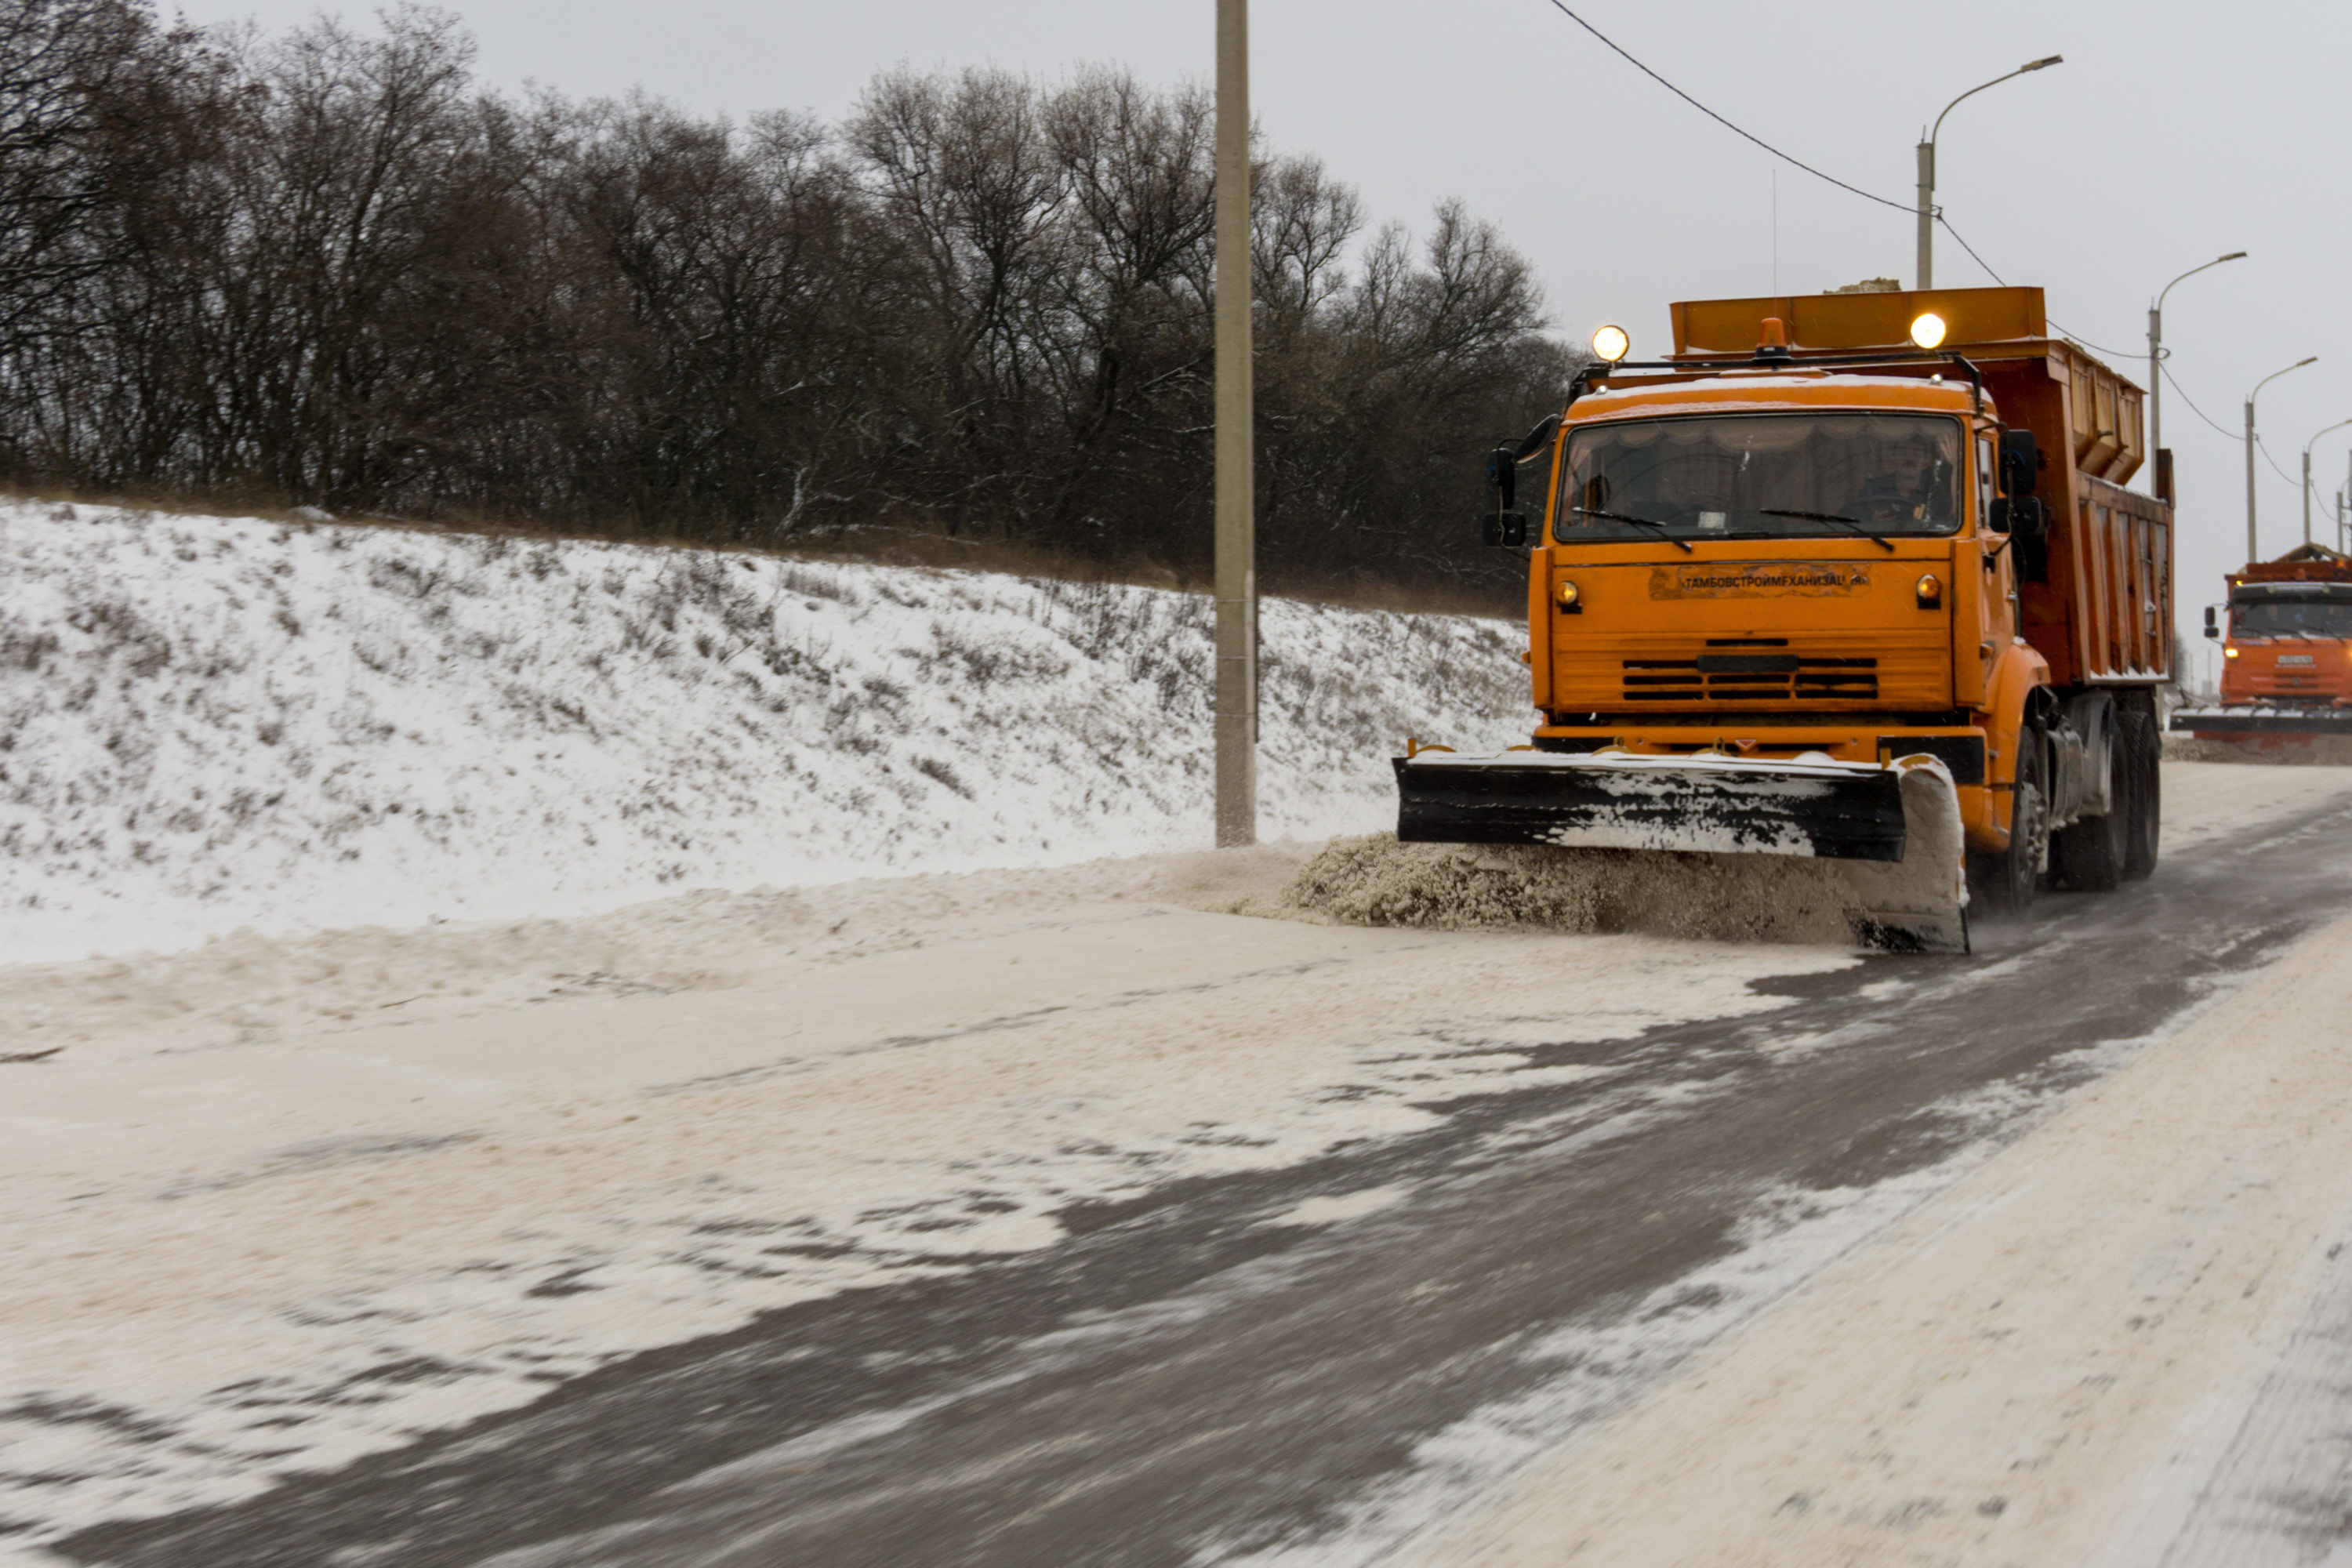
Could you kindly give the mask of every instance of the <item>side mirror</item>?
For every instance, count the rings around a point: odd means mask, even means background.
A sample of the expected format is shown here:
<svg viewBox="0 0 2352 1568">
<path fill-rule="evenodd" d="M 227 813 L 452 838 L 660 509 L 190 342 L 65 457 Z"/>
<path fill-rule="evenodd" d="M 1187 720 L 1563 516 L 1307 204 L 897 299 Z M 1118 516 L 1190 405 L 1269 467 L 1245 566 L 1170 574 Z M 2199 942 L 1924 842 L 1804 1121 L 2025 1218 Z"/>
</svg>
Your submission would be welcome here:
<svg viewBox="0 0 2352 1568">
<path fill-rule="evenodd" d="M 1489 546 L 1517 548 L 1525 545 L 1527 535 L 1526 517 L 1515 510 L 1517 454 L 1510 445 L 1501 445 L 1490 451 L 1486 458 L 1485 470 L 1490 510 L 1482 516 L 1482 541 Z"/>
<path fill-rule="evenodd" d="M 2217 607 L 2210 605 L 2204 607 L 2204 635 L 2208 639 L 2220 640 L 2221 634 L 2218 621 Z"/>
<path fill-rule="evenodd" d="M 2004 496 L 2025 497 L 2032 495 L 2038 484 L 2039 460 L 2037 442 L 2032 430 L 2011 429 L 2002 432 L 2000 462 L 2000 488 Z"/>
<path fill-rule="evenodd" d="M 1486 455 L 1485 469 L 1489 497 L 1496 511 L 1505 513 L 1515 507 L 1517 458 L 1514 449 L 1508 446 L 1498 446 Z"/>
<path fill-rule="evenodd" d="M 2040 540 L 2047 532 L 2047 515 L 2038 499 L 2029 496 L 2013 497 L 2000 496 L 1991 500 L 1985 524 L 1992 532 L 2009 534 L 2029 541 Z"/>
</svg>

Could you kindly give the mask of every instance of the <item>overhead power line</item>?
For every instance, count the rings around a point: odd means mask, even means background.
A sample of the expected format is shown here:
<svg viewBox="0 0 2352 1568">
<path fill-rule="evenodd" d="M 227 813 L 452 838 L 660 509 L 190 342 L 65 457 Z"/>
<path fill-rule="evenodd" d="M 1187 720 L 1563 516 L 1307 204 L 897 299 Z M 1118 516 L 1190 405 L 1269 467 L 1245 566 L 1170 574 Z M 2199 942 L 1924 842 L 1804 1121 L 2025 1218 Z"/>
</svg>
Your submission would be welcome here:
<svg viewBox="0 0 2352 1568">
<path fill-rule="evenodd" d="M 2304 481 L 2284 469 L 2271 454 L 2266 444 L 2257 432 L 2254 444 L 2261 451 L 2266 462 L 2284 479 L 2301 489 Z"/>
<path fill-rule="evenodd" d="M 2189 396 L 2168 367 L 2160 363 L 2159 368 L 2166 381 L 2172 385 L 2183 403 L 2201 420 L 2226 437 L 2234 440 L 2242 439 L 2242 433 L 2226 428 L 2205 414 Z"/>
<path fill-rule="evenodd" d="M 1935 220 L 1987 274 L 1999 285 L 2006 287 L 2005 281 L 1974 249 L 1943 215 L 1942 209 L 1938 206 L 1936 210 Z"/>
<path fill-rule="evenodd" d="M 1829 174 L 1780 150 L 1727 119 L 1671 82 L 1620 46 L 1559 0 L 1549 0 L 1550 4 L 1605 46 L 1686 103 L 1739 136 L 1790 164 L 1845 191 L 1878 204 L 1905 212 L 1916 211 L 1914 205 L 1895 201 L 1867 191 Z"/>
<path fill-rule="evenodd" d="M 1887 198 L 1843 181 L 1773 146 L 1703 103 L 1659 74 L 1559 0 L 1549 0 L 1553 6 L 1613 52 L 1687 104 L 1778 159 L 1853 195 L 1906 214 L 1916 213 L 1916 205 Z M 1937 208 L 1935 220 L 1996 284 L 2005 286 L 2005 282 Z"/>
<path fill-rule="evenodd" d="M 1717 122 L 1775 157 L 1836 187 L 1876 204 L 1907 213 L 1916 213 L 1916 205 L 1890 199 L 1844 182 L 1773 146 L 1691 96 L 1605 35 L 1561 0 L 1549 0 L 1554 7 L 1621 58 L 1670 92 Z M 2007 287 L 2005 281 L 1948 220 L 1938 206 L 1933 219 L 1997 285 Z M 2095 353 L 2127 359 L 2133 354 L 2092 343 L 2059 325 L 2060 332 Z"/>
<path fill-rule="evenodd" d="M 2005 281 L 1974 249 L 1938 209 L 1935 220 L 1952 238 L 1997 284 L 2006 287 Z M 2061 335 L 2095 353 L 2116 358 L 2126 359 L 2139 357 L 2140 351 L 2118 351 L 2092 342 L 2053 321 L 2050 324 L 2057 329 Z"/>
<path fill-rule="evenodd" d="M 2061 334 L 2082 347 L 2089 349 L 2095 353 L 2118 359 L 2136 360 L 2146 357 L 2147 350 L 2118 351 L 2093 342 L 2064 328 L 2062 324 L 2052 321 L 2052 325 L 2056 327 Z"/>
<path fill-rule="evenodd" d="M 2161 373 L 2182 400 L 2199 418 L 2225 437 L 2233 441 L 2243 441 L 2245 433 L 2226 428 L 2208 416 L 2191 401 L 2168 366 L 2160 366 Z M 2280 465 L 2258 432 L 2253 442 L 2265 460 L 2282 479 L 2300 489 L 2303 481 Z"/>
</svg>

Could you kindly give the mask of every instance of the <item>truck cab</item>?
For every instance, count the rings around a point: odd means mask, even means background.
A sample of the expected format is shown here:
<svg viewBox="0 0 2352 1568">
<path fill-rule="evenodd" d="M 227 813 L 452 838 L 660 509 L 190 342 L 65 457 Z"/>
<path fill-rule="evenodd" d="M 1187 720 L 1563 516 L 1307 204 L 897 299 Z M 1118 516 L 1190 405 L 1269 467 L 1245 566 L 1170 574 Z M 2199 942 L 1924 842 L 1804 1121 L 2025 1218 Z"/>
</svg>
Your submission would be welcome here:
<svg viewBox="0 0 2352 1568">
<path fill-rule="evenodd" d="M 1719 375 L 1677 385 L 1604 387 L 1575 403 L 1559 441 L 1546 534 L 1532 567 L 1538 747 L 1549 751 L 1724 752 L 1758 758 L 1813 753 L 1868 763 L 1924 752 L 1941 759 L 1959 786 L 1972 843 L 2005 849 L 2008 822 L 1985 787 L 2001 761 L 1984 718 L 2003 692 L 2045 680 L 2047 664 L 2021 640 L 2015 541 L 1991 520 L 2003 432 L 1997 407 L 1965 382 L 1822 371 Z"/>
<path fill-rule="evenodd" d="M 2352 584 L 2242 583 L 2232 583 L 2220 691 L 2224 703 L 2267 703 L 2296 707 L 2352 707 Z"/>
</svg>

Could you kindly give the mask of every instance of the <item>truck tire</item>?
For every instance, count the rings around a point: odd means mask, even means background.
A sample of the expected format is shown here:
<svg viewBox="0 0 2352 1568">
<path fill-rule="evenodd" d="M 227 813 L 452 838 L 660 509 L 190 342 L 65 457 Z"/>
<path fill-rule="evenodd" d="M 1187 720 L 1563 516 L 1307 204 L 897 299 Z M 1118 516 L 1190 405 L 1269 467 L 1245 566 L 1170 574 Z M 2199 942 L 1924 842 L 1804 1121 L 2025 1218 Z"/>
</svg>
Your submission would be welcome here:
<svg viewBox="0 0 2352 1568">
<path fill-rule="evenodd" d="M 2052 865 L 2059 879 L 2070 889 L 2085 891 L 2112 890 L 2124 879 L 2132 822 L 2133 768 L 2120 742 L 2110 752 L 2109 810 L 2097 816 L 2082 818 L 2052 835 Z"/>
<path fill-rule="evenodd" d="M 1975 856 L 1969 878 L 1972 897 L 1995 913 L 2022 915 L 2029 911 L 2037 895 L 2049 855 L 2047 779 L 2047 744 L 2040 726 L 2030 723 L 2020 730 L 2019 757 L 2011 797 L 2011 844 L 2007 851 Z"/>
<path fill-rule="evenodd" d="M 2121 712 L 2119 734 L 2126 760 L 2127 796 L 2131 804 L 2123 876 L 2128 880 L 2150 877 L 2158 861 L 2161 816 L 2161 741 L 2154 714 L 2131 706 Z"/>
</svg>

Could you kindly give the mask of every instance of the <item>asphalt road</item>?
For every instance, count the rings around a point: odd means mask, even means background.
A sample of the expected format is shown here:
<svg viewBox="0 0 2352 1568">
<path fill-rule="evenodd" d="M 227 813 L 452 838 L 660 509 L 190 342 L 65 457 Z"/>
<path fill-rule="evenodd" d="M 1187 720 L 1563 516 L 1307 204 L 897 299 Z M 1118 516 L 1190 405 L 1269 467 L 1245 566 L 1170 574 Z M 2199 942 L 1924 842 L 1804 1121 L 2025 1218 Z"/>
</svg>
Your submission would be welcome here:
<svg viewBox="0 0 2352 1568">
<path fill-rule="evenodd" d="M 1843 1232 L 1928 1190 L 1988 1136 L 2017 1135 L 2062 1091 L 2128 1058 L 2129 1047 L 2352 906 L 2352 807 L 2341 805 L 2168 857 L 2155 880 L 2106 896 L 2050 895 L 2028 924 L 1979 924 L 1970 957 L 1889 958 L 1776 985 L 1786 1005 L 1738 1020 L 1664 1027 L 1633 1041 L 1537 1051 L 1538 1064 L 1584 1063 L 1605 1073 L 1464 1102 L 1429 1133 L 1364 1144 L 1304 1167 L 1160 1190 L 1145 1202 L 1068 1215 L 1068 1241 L 952 1279 L 852 1293 L 769 1314 L 740 1331 L 635 1357 L 554 1389 L 535 1405 L 226 1507 L 92 1530 L 52 1547 L 68 1559 L 145 1565 L 601 1564 L 992 1565 L 1186 1563 L 1295 1551 L 1293 1561 L 1360 1561 L 1502 1472 L 1514 1457 L 1639 1394 L 1691 1349 L 1767 1304 Z M 2306 1408 L 2341 1352 L 2324 1302 L 2305 1355 L 2267 1398 Z M 1370 1194 L 1327 1225 L 1276 1223 L 1304 1201 Z M 2352 1541 L 2340 1508 L 2313 1540 Z M 2210 1555 L 2184 1536 L 2182 1563 Z"/>
</svg>

